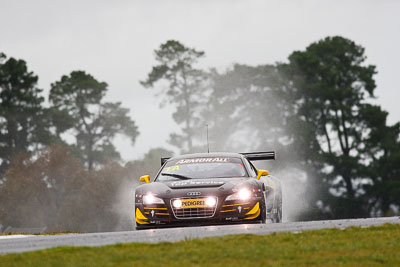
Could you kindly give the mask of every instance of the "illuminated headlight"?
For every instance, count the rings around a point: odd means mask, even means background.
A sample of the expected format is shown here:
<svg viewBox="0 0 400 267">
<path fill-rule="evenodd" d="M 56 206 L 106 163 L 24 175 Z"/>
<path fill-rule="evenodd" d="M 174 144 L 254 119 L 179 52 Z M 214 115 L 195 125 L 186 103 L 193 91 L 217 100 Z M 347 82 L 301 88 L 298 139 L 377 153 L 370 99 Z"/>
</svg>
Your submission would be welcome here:
<svg viewBox="0 0 400 267">
<path fill-rule="evenodd" d="M 251 196 L 251 192 L 247 189 L 241 189 L 238 193 L 240 199 L 243 200 L 248 200 Z"/>
<path fill-rule="evenodd" d="M 177 199 L 172 202 L 174 203 L 172 203 L 175 208 L 180 208 L 182 205 L 182 201 L 179 199 Z"/>
<path fill-rule="evenodd" d="M 205 202 L 208 207 L 214 207 L 216 204 L 216 199 L 213 197 L 208 197 Z"/>
<path fill-rule="evenodd" d="M 151 194 L 148 194 L 143 196 L 143 204 L 148 204 L 146 205 L 153 204 L 164 204 L 164 202 L 161 198 L 155 197 L 155 196 Z"/>
<path fill-rule="evenodd" d="M 249 199 L 250 199 L 251 195 L 251 191 L 245 188 L 243 188 L 239 190 L 240 191 L 227 197 L 226 200 L 241 200 L 245 201 Z"/>
</svg>

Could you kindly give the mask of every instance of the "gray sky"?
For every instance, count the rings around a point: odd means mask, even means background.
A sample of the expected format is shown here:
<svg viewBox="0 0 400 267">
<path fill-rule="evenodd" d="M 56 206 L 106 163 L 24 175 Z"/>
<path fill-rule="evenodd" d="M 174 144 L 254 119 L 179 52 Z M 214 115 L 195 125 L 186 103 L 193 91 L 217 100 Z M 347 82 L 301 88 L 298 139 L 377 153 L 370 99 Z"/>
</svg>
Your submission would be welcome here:
<svg viewBox="0 0 400 267">
<path fill-rule="evenodd" d="M 169 133 L 177 127 L 171 119 L 171 108 L 159 109 L 160 100 L 155 97 L 156 90 L 143 89 L 137 81 L 144 79 L 155 63 L 153 50 L 168 39 L 176 39 L 186 45 L 206 52 L 206 58 L 202 60 L 201 66 L 223 69 L 230 66 L 235 62 L 253 65 L 286 61 L 289 54 L 295 50 L 304 50 L 310 43 L 328 36 L 339 35 L 351 39 L 366 48 L 367 63 L 376 65 L 379 72 L 376 76 L 377 86 L 375 102 L 389 112 L 389 123 L 400 121 L 400 90 L 398 84 L 400 53 L 400 1 L 390 0 L 383 1 L 361 0 L 357 1 L 333 0 L 252 1 L 226 0 L 175 0 L 111 1 L 105 0 L 82 1 L 70 0 L 66 1 L 48 0 L 37 1 L 0 0 L 0 50 L 10 56 L 26 60 L 29 68 L 40 77 L 39 86 L 48 91 L 51 83 L 74 70 L 85 70 L 99 80 L 109 83 L 108 101 L 120 101 L 131 110 L 131 115 L 139 127 L 140 135 L 135 145 L 131 146 L 128 140 L 120 139 L 116 143 L 125 160 L 138 158 L 151 148 L 161 146 L 172 149 L 166 143 Z"/>
</svg>

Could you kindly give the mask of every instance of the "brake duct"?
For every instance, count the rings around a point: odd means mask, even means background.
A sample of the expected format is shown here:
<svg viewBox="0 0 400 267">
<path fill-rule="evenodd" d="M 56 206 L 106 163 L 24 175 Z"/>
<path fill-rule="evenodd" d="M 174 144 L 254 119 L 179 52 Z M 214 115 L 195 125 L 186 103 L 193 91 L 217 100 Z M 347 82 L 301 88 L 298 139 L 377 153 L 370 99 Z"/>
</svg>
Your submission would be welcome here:
<svg viewBox="0 0 400 267">
<path fill-rule="evenodd" d="M 250 216 L 248 217 L 244 218 L 246 219 L 253 219 L 257 218 L 260 214 L 261 212 L 259 206 L 259 202 L 257 202 L 251 210 L 247 213 L 246 212 L 246 216 Z"/>
<path fill-rule="evenodd" d="M 142 212 L 141 212 L 138 207 L 136 210 L 136 222 L 139 224 L 148 224 L 150 223 L 144 220 L 148 220 L 148 218 L 144 216 Z"/>
</svg>

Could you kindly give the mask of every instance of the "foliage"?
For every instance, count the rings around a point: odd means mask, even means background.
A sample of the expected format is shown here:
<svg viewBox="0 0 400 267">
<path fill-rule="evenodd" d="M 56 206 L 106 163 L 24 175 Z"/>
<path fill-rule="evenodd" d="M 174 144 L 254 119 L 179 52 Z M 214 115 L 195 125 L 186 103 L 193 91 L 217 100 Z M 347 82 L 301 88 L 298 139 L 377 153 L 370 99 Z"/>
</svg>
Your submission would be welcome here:
<svg viewBox="0 0 400 267">
<path fill-rule="evenodd" d="M 400 205 L 397 196 L 397 184 L 399 180 L 398 154 L 396 150 L 399 144 L 398 126 L 387 126 L 386 121 L 386 113 L 377 106 L 367 102 L 374 97 L 375 82 L 374 78 L 375 66 L 365 64 L 366 57 L 364 48 L 343 37 L 336 36 L 326 38 L 308 46 L 305 51 L 295 51 L 289 57 L 289 63 L 280 63 L 273 65 L 248 66 L 237 64 L 222 73 L 213 69 L 209 74 L 207 83 L 210 87 L 205 94 L 197 96 L 197 92 L 185 91 L 193 99 L 207 99 L 206 103 L 199 100 L 199 109 L 185 113 L 201 125 L 209 124 L 210 128 L 210 146 L 213 151 L 277 150 L 280 160 L 275 171 L 294 169 L 282 175 L 282 179 L 294 180 L 294 174 L 306 173 L 308 194 L 304 197 L 308 203 L 309 209 L 303 214 L 302 219 L 365 217 L 375 214 L 393 214 Z M 169 41 L 161 46 L 155 53 L 160 65 L 154 67 L 147 80 L 141 84 L 152 87 L 155 82 L 162 80 L 167 82 L 169 86 L 164 94 L 171 104 L 177 104 L 175 97 L 184 88 L 178 84 L 182 80 L 177 63 L 185 47 L 174 41 Z M 289 186 L 297 186 L 290 182 Z"/>
<path fill-rule="evenodd" d="M 6 226 L 21 227 L 47 227 L 46 232 L 68 231 L 77 232 L 93 232 L 123 230 L 129 230 L 133 228 L 134 216 L 133 209 L 134 189 L 139 183 L 139 176 L 150 173 L 154 176 L 160 165 L 160 157 L 170 156 L 172 152 L 159 148 L 150 150 L 142 159 L 127 163 L 124 167 L 115 162 L 110 161 L 97 170 L 87 171 L 79 160 L 71 154 L 70 148 L 59 145 L 52 145 L 34 158 L 26 154 L 21 154 L 15 157 L 5 175 L 5 181 L 0 186 L 0 223 Z"/>
<path fill-rule="evenodd" d="M 329 206 L 334 217 L 348 218 L 368 216 L 369 212 L 359 196 L 363 194 L 364 183 L 370 183 L 370 177 L 364 175 L 363 170 L 367 165 L 363 151 L 368 135 L 371 130 L 370 116 L 366 116 L 365 110 L 373 111 L 375 116 L 382 116 L 382 111 L 366 103 L 367 97 L 373 97 L 375 86 L 373 76 L 376 72 L 374 66 L 370 65 L 364 66 L 365 57 L 363 48 L 352 41 L 341 37 L 328 37 L 323 40 L 312 44 L 303 51 L 295 51 L 289 57 L 289 65 L 290 77 L 294 85 L 295 103 L 296 116 L 294 120 L 296 124 L 308 130 L 309 137 L 297 142 L 306 141 L 303 145 L 307 152 L 302 159 L 306 162 L 310 159 L 321 168 L 323 168 L 325 181 L 329 183 L 331 195 Z"/>
<path fill-rule="evenodd" d="M 166 86 L 162 92 L 164 102 L 175 106 L 174 120 L 183 127 L 182 133 L 171 133 L 170 142 L 184 152 L 206 151 L 198 144 L 205 141 L 205 124 L 209 125 L 211 151 L 237 151 L 277 150 L 279 159 L 274 166 L 263 166 L 282 179 L 288 190 L 284 201 L 296 207 L 303 201 L 307 208 L 298 219 L 342 218 L 395 215 L 400 211 L 400 123 L 387 125 L 387 112 L 370 103 L 376 86 L 374 80 L 375 66 L 365 64 L 366 58 L 364 48 L 348 39 L 336 35 L 311 44 L 303 51 L 295 51 L 289 57 L 289 62 L 270 65 L 251 66 L 236 64 L 224 71 L 212 70 L 208 72 L 195 68 L 195 64 L 204 56 L 204 52 L 189 48 L 176 41 L 170 40 L 163 44 L 155 51 L 157 63 L 142 83 L 145 87 Z M 129 162 L 124 167 L 116 162 L 120 155 L 113 144 L 114 138 L 121 133 L 135 142 L 138 130 L 127 109 L 118 102 L 112 103 L 104 101 L 107 90 L 107 84 L 82 71 L 75 71 L 52 84 L 49 99 L 51 108 L 45 108 L 41 90 L 36 86 L 38 77 L 28 70 L 25 62 L 0 54 L 0 198 L 0 224 L 18 227 L 48 226 L 47 231 L 106 231 L 131 229 L 133 221 L 132 202 L 134 189 L 140 176 L 148 174 L 153 178 L 159 168 L 160 158 L 170 156 L 172 152 L 160 148 L 152 149 L 141 159 Z M 44 146 L 52 143 L 49 147 L 43 150 Z"/>
<path fill-rule="evenodd" d="M 63 224 L 59 225 L 58 231 L 62 230 L 84 232 L 92 232 L 113 231 L 118 229 L 120 217 L 119 214 L 119 207 L 118 196 L 122 185 L 125 181 L 125 176 L 124 169 L 118 164 L 114 162 L 109 162 L 100 169 L 87 174 L 79 196 L 70 198 L 63 208 L 64 215 L 62 219 Z M 130 199 L 125 200 L 132 206 L 133 200 L 133 195 L 130 195 Z M 126 230 L 133 229 L 128 227 Z"/>
<path fill-rule="evenodd" d="M 120 244 L 97 247 L 62 247 L 17 254 L 12 254 L 0 256 L 0 263 L 5 266 L 133 266 L 236 266 L 356 266 L 361 265 L 365 266 L 378 265 L 396 266 L 400 264 L 400 245 L 398 241 L 400 237 L 400 225 L 385 225 L 377 227 L 362 228 L 354 227 L 346 229 L 329 229 L 297 233 L 276 233 L 268 235 L 234 235 L 182 241 L 173 243 L 165 242 L 155 244 L 143 243 Z"/>
<path fill-rule="evenodd" d="M 368 207 L 374 216 L 391 216 L 396 215 L 400 206 L 400 123 L 390 126 L 386 126 L 386 121 L 387 113 L 374 111 L 379 107 L 369 106 L 364 115 L 369 117 L 369 126 L 371 130 L 369 137 L 366 141 L 364 151 L 366 155 L 366 159 L 369 163 L 368 167 L 364 169 L 365 175 L 371 178 L 372 182 L 364 186 L 365 194 L 363 197 L 365 202 L 368 203 Z"/>
<path fill-rule="evenodd" d="M 5 174 L 5 181 L 0 190 L 0 201 L 1 205 L 0 220 L 4 225 L 11 225 L 15 227 L 39 227 L 48 226 L 47 230 L 51 229 L 56 225 L 62 206 L 69 202 L 65 200 L 71 195 L 79 195 L 81 186 L 84 180 L 80 179 L 85 176 L 81 164 L 76 160 L 68 156 L 68 149 L 55 145 L 42 153 L 37 160 L 32 160 L 27 154 L 21 154 L 14 158 L 10 167 Z"/>
<path fill-rule="evenodd" d="M 212 142 L 212 146 L 214 150 L 243 151 L 250 148 L 258 150 L 269 149 L 274 148 L 280 150 L 284 141 L 287 119 L 291 106 L 287 105 L 285 83 L 276 66 L 270 65 L 263 65 L 254 67 L 245 65 L 236 64 L 231 68 L 220 74 L 214 70 L 211 75 L 212 85 L 212 90 L 208 105 L 208 112 L 204 113 L 204 120 L 210 123 L 211 128 L 210 135 Z"/>
<path fill-rule="evenodd" d="M 118 197 L 122 187 L 127 185 L 126 169 L 114 162 L 110 162 L 98 170 L 89 172 L 83 166 L 79 160 L 70 155 L 70 151 L 66 146 L 54 145 L 43 151 L 35 160 L 24 154 L 17 156 L 13 161 L 5 176 L 5 181 L 0 187 L 0 222 L 5 225 L 11 225 L 15 227 L 47 227 L 46 232 L 65 231 L 85 232 L 100 231 L 112 231 L 121 227 L 126 230 L 131 229 L 129 224 L 120 226 L 119 222 L 121 217 L 119 213 L 119 206 L 126 203 L 120 203 Z M 128 205 L 132 205 L 132 194 L 126 201 Z"/>
<path fill-rule="evenodd" d="M 37 87 L 38 77 L 28 70 L 27 66 L 25 61 L 12 58 L 6 59 L 5 55 L 0 52 L 0 174 L 3 174 L 9 165 L 11 159 L 15 154 L 23 152 L 32 152 L 36 151 L 38 147 L 51 141 L 51 137 L 49 129 L 49 123 L 47 119 L 47 110 L 43 107 L 44 99 L 41 95 L 42 90 Z"/>
<path fill-rule="evenodd" d="M 205 72 L 199 69 L 194 68 L 194 64 L 202 57 L 204 56 L 204 52 L 189 48 L 177 41 L 170 40 L 165 43 L 160 45 L 159 49 L 155 51 L 156 60 L 159 65 L 153 67 L 146 80 L 140 83 L 146 87 L 153 87 L 158 82 L 164 81 L 167 85 L 163 92 L 165 98 L 164 102 L 167 102 L 176 106 L 176 111 L 172 114 L 176 123 L 183 124 L 182 134 L 173 133 L 170 137 L 170 143 L 179 148 L 184 152 L 194 152 L 195 148 L 194 140 L 200 122 L 198 116 L 200 110 L 204 107 L 203 102 L 205 91 L 205 84 L 207 77 Z"/>
<path fill-rule="evenodd" d="M 125 167 L 128 173 L 129 179 L 134 179 L 138 180 L 140 176 L 146 175 L 150 175 L 152 181 L 153 180 L 161 166 L 160 163 L 162 157 L 170 157 L 174 154 L 170 151 L 162 148 L 153 148 L 148 151 L 143 157 L 143 158 L 126 163 Z"/>
<path fill-rule="evenodd" d="M 41 176 L 41 172 L 36 170 L 34 163 L 30 161 L 29 155 L 25 154 L 18 154 L 12 161 L 10 166 L 5 174 L 5 180 L 0 188 L 0 220 L 3 225 L 12 225 L 17 227 L 24 224 L 24 222 L 29 221 L 30 228 L 31 227 L 43 226 L 44 222 L 43 220 L 49 215 L 44 207 L 46 207 L 49 203 L 47 183 Z"/>
<path fill-rule="evenodd" d="M 128 115 L 130 109 L 122 108 L 119 102 L 114 103 L 104 102 L 103 99 L 107 90 L 107 84 L 103 82 L 99 82 L 92 76 L 82 71 L 74 71 L 68 76 L 64 76 L 58 81 L 52 84 L 49 98 L 52 105 L 53 123 L 56 128 L 58 136 L 62 133 L 71 128 L 76 139 L 76 141 L 73 145 L 76 155 L 82 159 L 90 171 L 97 164 L 101 164 L 105 163 L 107 159 L 118 159 L 119 155 L 112 142 L 114 138 L 117 134 L 123 134 L 130 138 L 133 144 L 138 134 L 137 127 L 132 119 Z"/>
</svg>

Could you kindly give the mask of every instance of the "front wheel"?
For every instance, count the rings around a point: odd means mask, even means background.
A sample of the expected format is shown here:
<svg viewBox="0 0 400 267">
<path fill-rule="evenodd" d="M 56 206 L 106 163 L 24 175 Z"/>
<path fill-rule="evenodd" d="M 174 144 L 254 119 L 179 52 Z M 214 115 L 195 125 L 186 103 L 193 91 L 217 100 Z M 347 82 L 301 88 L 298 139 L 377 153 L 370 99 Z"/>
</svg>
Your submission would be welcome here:
<svg viewBox="0 0 400 267">
<path fill-rule="evenodd" d="M 276 212 L 273 214 L 272 218 L 272 222 L 277 223 L 283 222 L 282 221 L 282 196 L 283 195 L 279 194 L 275 205 Z"/>
<path fill-rule="evenodd" d="M 264 199 L 261 204 L 260 216 L 261 218 L 261 223 L 265 224 L 267 220 L 267 211 L 265 203 L 265 199 Z"/>
<path fill-rule="evenodd" d="M 282 209 L 281 207 L 277 209 L 277 212 L 273 215 L 272 220 L 273 223 L 278 223 L 282 222 Z"/>
</svg>

